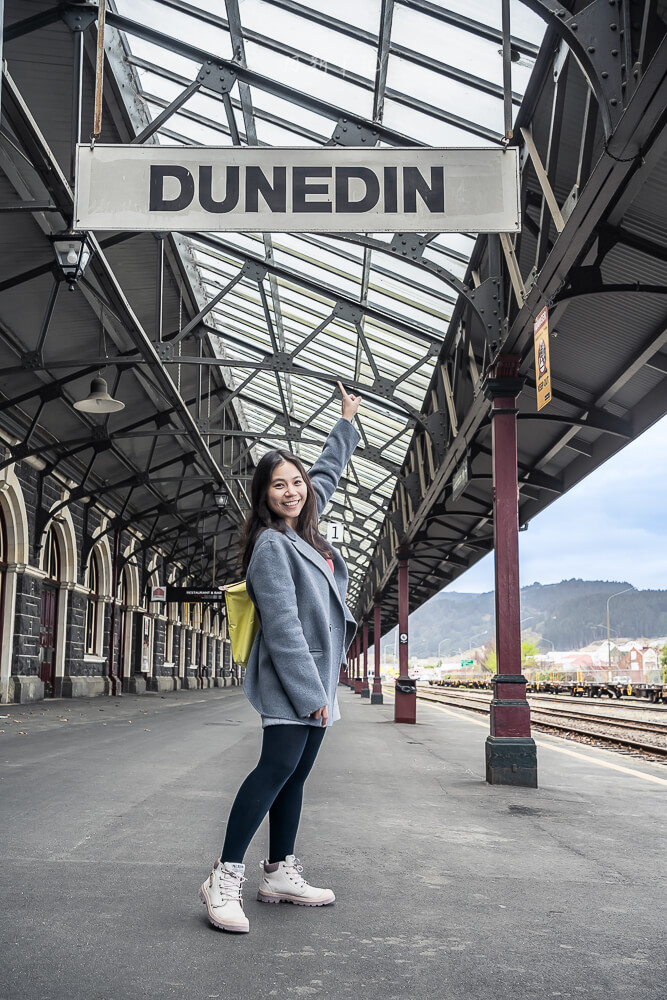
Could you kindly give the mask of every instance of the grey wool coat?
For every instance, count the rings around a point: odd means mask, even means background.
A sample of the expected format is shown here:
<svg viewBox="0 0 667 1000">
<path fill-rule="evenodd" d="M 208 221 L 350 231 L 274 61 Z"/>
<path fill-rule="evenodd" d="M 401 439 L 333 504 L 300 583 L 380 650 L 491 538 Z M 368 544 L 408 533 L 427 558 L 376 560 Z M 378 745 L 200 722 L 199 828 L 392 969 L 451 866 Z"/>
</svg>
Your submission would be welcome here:
<svg viewBox="0 0 667 1000">
<path fill-rule="evenodd" d="M 334 570 L 333 575 L 324 557 L 288 527 L 285 533 L 268 528 L 257 538 L 246 576 L 247 591 L 258 613 L 260 628 L 253 645 L 245 673 L 244 690 L 253 707 L 264 717 L 321 726 L 321 721 L 307 718 L 310 714 L 327 704 L 331 718 L 340 666 L 356 632 L 356 624 L 345 602 L 349 574 L 342 556 L 332 547 Z M 350 421 L 341 418 L 330 432 L 320 456 L 309 471 L 320 514 L 331 497 L 360 437 Z"/>
</svg>

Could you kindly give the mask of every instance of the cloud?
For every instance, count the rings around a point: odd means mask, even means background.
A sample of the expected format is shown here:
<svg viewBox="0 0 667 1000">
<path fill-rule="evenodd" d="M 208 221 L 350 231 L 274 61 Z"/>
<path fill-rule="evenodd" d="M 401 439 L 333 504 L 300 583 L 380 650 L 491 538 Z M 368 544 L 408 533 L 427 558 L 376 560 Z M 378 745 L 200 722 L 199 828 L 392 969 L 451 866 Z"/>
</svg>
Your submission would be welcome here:
<svg viewBox="0 0 667 1000">
<path fill-rule="evenodd" d="M 667 589 L 667 448 L 667 416 L 656 424 L 534 519 L 526 532 L 520 532 L 520 577 L 522 586 L 535 582 L 552 583 L 571 578 L 626 581 L 640 589 Z M 451 590 L 469 592 L 493 590 L 493 555 L 486 557 L 453 583 Z"/>
</svg>

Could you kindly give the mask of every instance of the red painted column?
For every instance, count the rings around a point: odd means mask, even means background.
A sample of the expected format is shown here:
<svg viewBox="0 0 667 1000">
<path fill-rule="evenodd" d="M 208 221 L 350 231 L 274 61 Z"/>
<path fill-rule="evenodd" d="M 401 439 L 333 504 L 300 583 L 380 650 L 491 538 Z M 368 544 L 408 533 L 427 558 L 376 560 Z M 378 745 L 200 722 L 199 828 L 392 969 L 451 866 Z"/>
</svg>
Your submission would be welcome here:
<svg viewBox="0 0 667 1000">
<path fill-rule="evenodd" d="M 404 546 L 399 548 L 398 583 L 399 673 L 395 687 L 395 723 L 416 723 L 416 684 L 409 676 L 408 655 L 409 651 L 408 638 L 409 596 L 409 549 Z"/>
<path fill-rule="evenodd" d="M 363 676 L 361 688 L 361 698 L 370 698 L 370 692 L 368 680 L 368 621 L 364 619 L 363 628 Z"/>
<path fill-rule="evenodd" d="M 374 605 L 374 675 L 373 686 L 371 696 L 371 704 L 383 704 L 383 698 L 381 676 L 381 598 L 376 595 Z"/>
<path fill-rule="evenodd" d="M 524 382 L 519 376 L 520 356 L 506 355 L 497 361 L 485 383 L 485 393 L 492 401 L 492 451 L 494 520 L 496 641 L 497 672 L 493 680 L 493 695 L 490 714 L 490 734 L 486 743 L 486 778 L 489 783 L 537 787 L 536 747 L 531 735 L 529 706 L 526 697 L 526 680 L 521 671 L 521 643 L 518 533 L 519 527 L 517 453 L 517 399 Z"/>
<path fill-rule="evenodd" d="M 362 686 L 361 665 L 361 633 L 358 631 L 355 641 L 355 660 L 356 664 L 355 677 L 354 693 L 360 695 Z"/>
</svg>

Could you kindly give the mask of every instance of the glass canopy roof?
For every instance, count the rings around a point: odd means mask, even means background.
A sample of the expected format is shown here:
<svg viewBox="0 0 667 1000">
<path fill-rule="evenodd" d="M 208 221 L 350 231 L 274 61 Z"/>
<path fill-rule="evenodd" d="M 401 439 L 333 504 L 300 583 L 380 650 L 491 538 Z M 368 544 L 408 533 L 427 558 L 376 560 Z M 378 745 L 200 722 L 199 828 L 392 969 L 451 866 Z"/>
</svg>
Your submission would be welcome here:
<svg viewBox="0 0 667 1000">
<path fill-rule="evenodd" d="M 122 16 L 127 57 L 149 122 L 155 119 L 196 78 L 204 58 L 233 60 L 250 71 L 250 83 L 237 81 L 227 97 L 200 89 L 166 120 L 151 140 L 167 145 L 252 145 L 307 146 L 330 143 L 338 120 L 347 114 L 381 128 L 380 145 L 480 146 L 502 144 L 504 134 L 501 0 L 319 0 L 310 4 L 284 0 L 109 0 L 107 8 Z M 215 352 L 223 360 L 243 428 L 252 436 L 254 458 L 266 448 L 289 444 L 308 464 L 316 458 L 326 433 L 340 412 L 335 380 L 354 386 L 365 396 L 360 420 L 363 440 L 332 503 L 331 516 L 346 523 L 346 542 L 341 548 L 350 568 L 350 600 L 356 599 L 412 433 L 412 412 L 420 412 L 458 293 L 439 277 L 391 255 L 389 234 L 343 239 L 332 234 L 189 234 L 186 238 L 210 302 L 237 275 L 246 260 L 267 260 L 272 266 L 264 282 L 241 277 L 219 301 L 206 319 Z M 544 31 L 544 22 L 516 0 L 511 0 L 512 98 L 515 111 L 521 102 Z M 462 279 L 474 244 L 475 234 L 426 234 L 423 258 Z M 363 307 L 357 317 L 335 312 L 340 296 Z M 292 356 L 289 372 L 268 366 L 278 352 Z"/>
</svg>

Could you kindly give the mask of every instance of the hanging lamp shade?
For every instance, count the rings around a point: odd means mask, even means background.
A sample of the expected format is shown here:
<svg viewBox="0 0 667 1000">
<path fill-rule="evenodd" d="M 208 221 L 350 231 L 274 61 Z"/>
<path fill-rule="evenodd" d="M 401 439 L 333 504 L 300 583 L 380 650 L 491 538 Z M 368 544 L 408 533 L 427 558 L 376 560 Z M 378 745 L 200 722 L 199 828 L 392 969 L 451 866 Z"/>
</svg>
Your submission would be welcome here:
<svg viewBox="0 0 667 1000">
<path fill-rule="evenodd" d="M 86 398 L 73 403 L 73 407 L 79 411 L 90 413 L 108 413 L 120 411 L 125 408 L 125 404 L 121 401 L 115 399 L 109 394 L 106 380 L 100 376 L 98 376 L 92 379 L 89 393 Z"/>
</svg>

